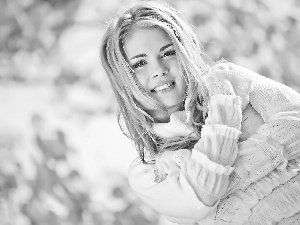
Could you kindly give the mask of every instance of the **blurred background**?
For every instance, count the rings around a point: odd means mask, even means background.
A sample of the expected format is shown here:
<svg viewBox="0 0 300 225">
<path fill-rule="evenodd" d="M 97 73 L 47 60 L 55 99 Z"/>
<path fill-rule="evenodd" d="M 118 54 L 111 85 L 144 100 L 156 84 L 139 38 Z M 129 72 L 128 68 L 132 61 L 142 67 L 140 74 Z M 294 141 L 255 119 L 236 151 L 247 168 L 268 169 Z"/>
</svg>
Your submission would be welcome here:
<svg viewBox="0 0 300 225">
<path fill-rule="evenodd" d="M 126 176 L 128 166 L 136 154 L 131 144 L 120 132 L 116 119 L 116 105 L 105 74 L 100 64 L 99 56 L 99 45 L 107 23 L 121 7 L 134 2 L 133 0 L 0 0 L 0 198 L 0 225 L 75 225 L 79 224 L 90 225 L 161 225 L 169 223 L 138 200 L 129 188 Z M 222 58 L 251 69 L 300 91 L 300 1 L 294 0 L 279 1 L 263 0 L 244 1 L 240 0 L 169 0 L 168 2 L 181 11 L 188 21 L 193 24 L 209 56 L 215 60 Z"/>
</svg>

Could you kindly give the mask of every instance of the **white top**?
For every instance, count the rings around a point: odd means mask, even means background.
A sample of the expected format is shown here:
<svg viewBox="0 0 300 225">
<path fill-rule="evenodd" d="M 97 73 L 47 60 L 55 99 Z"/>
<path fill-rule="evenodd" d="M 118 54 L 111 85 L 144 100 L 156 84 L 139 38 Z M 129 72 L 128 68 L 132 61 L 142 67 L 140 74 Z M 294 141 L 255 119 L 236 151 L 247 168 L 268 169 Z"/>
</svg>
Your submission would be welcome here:
<svg viewBox="0 0 300 225">
<path fill-rule="evenodd" d="M 211 71 L 205 78 L 209 88 L 210 96 L 208 116 L 201 132 L 201 137 L 192 150 L 183 149 L 165 152 L 158 157 L 147 156 L 145 160 L 154 162 L 150 164 L 144 164 L 137 158 L 130 166 L 128 176 L 130 185 L 141 199 L 172 222 L 180 224 L 196 223 L 201 224 L 263 224 L 269 222 L 280 222 L 286 224 L 288 220 L 293 222 L 298 215 L 292 216 L 300 210 L 300 178 L 299 174 L 300 162 L 300 95 L 290 88 L 243 68 L 230 63 L 223 63 L 213 67 Z M 159 136 L 168 137 L 195 135 L 192 128 L 186 121 L 185 112 L 176 112 L 171 115 L 169 123 L 154 124 L 153 129 Z"/>
</svg>

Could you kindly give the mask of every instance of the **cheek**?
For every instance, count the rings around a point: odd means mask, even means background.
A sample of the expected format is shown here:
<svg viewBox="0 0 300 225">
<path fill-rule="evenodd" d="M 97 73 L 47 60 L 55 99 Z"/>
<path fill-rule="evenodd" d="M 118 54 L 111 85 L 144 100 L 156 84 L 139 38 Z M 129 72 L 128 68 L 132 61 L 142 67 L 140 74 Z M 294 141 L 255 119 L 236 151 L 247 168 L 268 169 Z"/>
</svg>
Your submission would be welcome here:
<svg viewBox="0 0 300 225">
<path fill-rule="evenodd" d="M 170 63 L 170 67 L 173 72 L 173 74 L 176 74 L 176 77 L 183 77 L 181 73 L 181 70 L 178 63 L 176 59 L 175 59 Z"/>
<path fill-rule="evenodd" d="M 146 73 L 137 73 L 136 76 L 137 79 L 140 84 L 143 88 L 147 88 L 148 82 L 148 78 L 146 77 L 148 77 Z"/>
</svg>

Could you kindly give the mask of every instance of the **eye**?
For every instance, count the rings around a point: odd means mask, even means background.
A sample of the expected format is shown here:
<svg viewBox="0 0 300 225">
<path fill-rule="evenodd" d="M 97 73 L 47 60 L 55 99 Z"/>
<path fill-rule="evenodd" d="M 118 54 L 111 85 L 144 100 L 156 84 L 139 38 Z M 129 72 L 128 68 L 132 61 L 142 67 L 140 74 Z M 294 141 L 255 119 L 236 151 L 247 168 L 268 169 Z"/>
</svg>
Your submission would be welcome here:
<svg viewBox="0 0 300 225">
<path fill-rule="evenodd" d="M 171 50 L 167 51 L 162 54 L 162 58 L 168 57 L 176 55 L 176 51 L 174 50 Z"/>
<path fill-rule="evenodd" d="M 142 61 L 139 61 L 135 63 L 132 65 L 133 69 L 137 69 L 147 64 L 148 63 L 144 60 L 140 60 Z"/>
</svg>

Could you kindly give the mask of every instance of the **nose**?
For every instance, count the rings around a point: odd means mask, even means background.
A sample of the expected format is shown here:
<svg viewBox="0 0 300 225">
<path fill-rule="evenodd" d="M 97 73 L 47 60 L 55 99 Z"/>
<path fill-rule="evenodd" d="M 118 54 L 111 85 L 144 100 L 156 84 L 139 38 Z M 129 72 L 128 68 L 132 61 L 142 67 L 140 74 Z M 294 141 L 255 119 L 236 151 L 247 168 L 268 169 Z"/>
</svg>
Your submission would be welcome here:
<svg viewBox="0 0 300 225">
<path fill-rule="evenodd" d="M 156 62 L 154 66 L 154 69 L 152 74 L 153 78 L 161 76 L 164 76 L 168 74 L 169 73 L 169 69 L 167 67 L 162 61 L 158 59 L 157 61 L 156 59 Z"/>
</svg>

